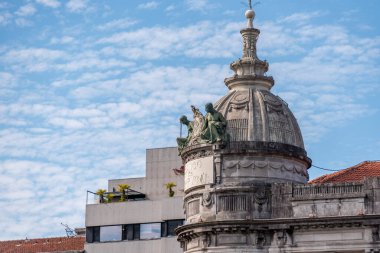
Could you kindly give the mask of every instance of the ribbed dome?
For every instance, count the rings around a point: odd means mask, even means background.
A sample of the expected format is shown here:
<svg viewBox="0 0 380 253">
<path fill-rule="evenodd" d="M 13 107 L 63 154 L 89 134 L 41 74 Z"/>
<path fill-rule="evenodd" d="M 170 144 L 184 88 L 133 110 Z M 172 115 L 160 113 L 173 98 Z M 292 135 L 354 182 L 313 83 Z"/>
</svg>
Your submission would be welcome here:
<svg viewBox="0 0 380 253">
<path fill-rule="evenodd" d="M 285 102 L 279 97 L 272 94 L 269 90 L 249 88 L 250 89 L 233 90 L 216 102 L 214 106 L 216 110 L 222 113 L 228 122 L 227 126 L 227 130 L 230 136 L 230 141 L 248 141 L 271 142 L 281 143 L 295 146 L 304 149 L 303 139 L 297 121 Z"/>
</svg>

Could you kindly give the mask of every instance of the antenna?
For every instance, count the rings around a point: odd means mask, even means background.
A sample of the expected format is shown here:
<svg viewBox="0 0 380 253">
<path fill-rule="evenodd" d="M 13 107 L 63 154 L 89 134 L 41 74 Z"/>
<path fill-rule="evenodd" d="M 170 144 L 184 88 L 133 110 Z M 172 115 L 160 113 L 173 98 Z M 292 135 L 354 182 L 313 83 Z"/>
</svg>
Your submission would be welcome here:
<svg viewBox="0 0 380 253">
<path fill-rule="evenodd" d="M 67 237 L 75 237 L 76 235 L 75 231 L 68 226 L 67 224 L 63 224 L 61 221 L 61 225 L 65 227 L 65 229 Z"/>
<path fill-rule="evenodd" d="M 254 6 L 255 6 L 261 3 L 262 2 L 257 1 L 259 2 L 255 2 L 252 6 L 252 0 L 248 0 L 248 6 L 245 2 L 241 2 L 242 5 L 243 3 L 243 5 L 248 7 L 248 8 L 252 10 Z"/>
<path fill-rule="evenodd" d="M 256 1 L 253 5 L 253 7 L 262 3 L 259 1 L 257 3 Z M 251 8 L 252 10 L 252 7 Z"/>
</svg>

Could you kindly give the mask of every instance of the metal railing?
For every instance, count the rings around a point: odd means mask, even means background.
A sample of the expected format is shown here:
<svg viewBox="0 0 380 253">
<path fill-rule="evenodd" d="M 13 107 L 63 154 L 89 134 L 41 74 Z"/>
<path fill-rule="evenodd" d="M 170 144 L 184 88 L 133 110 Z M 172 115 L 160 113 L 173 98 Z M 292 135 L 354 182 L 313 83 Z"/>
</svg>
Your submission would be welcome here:
<svg viewBox="0 0 380 253">
<path fill-rule="evenodd" d="M 86 200 L 86 204 L 97 204 L 110 203 L 121 202 L 122 200 L 122 194 L 123 193 L 114 191 L 108 192 L 106 192 L 102 194 L 98 194 L 94 192 L 87 190 Z M 130 189 L 126 190 L 125 191 L 125 200 L 123 201 L 133 201 L 146 200 L 146 195 L 143 193 Z"/>
</svg>

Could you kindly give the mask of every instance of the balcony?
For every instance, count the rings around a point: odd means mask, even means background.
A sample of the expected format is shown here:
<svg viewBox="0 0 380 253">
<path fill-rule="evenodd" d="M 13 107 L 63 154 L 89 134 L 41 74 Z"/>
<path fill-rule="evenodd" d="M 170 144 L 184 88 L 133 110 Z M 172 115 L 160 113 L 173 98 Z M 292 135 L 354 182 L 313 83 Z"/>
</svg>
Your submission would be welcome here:
<svg viewBox="0 0 380 253">
<path fill-rule="evenodd" d="M 113 191 L 109 192 L 105 192 L 101 194 L 95 192 L 89 191 L 87 191 L 86 202 L 87 205 L 94 204 L 103 204 L 114 203 L 118 203 L 126 201 L 138 201 L 145 200 L 147 199 L 145 194 L 134 190 L 132 189 L 129 189 L 125 190 L 125 200 L 121 200 L 123 199 L 122 197 L 123 193 L 121 192 Z"/>
</svg>

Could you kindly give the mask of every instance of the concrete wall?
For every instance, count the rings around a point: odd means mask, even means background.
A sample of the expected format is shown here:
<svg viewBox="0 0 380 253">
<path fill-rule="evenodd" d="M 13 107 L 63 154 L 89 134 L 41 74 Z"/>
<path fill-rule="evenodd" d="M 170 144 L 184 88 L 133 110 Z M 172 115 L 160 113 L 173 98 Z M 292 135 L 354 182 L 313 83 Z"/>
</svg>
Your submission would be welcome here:
<svg viewBox="0 0 380 253">
<path fill-rule="evenodd" d="M 132 201 L 103 204 L 91 204 L 86 206 L 86 227 L 95 226 L 142 223 L 157 222 L 172 219 L 184 219 L 183 204 L 183 197 L 174 197 L 172 198 L 167 198 L 163 200 L 153 200 Z"/>
<path fill-rule="evenodd" d="M 119 184 L 130 184 L 132 189 L 146 194 L 148 199 L 153 200 L 167 198 L 168 194 L 168 190 L 165 187 L 165 183 L 174 182 L 177 186 L 173 188 L 176 196 L 183 196 L 184 182 L 184 177 L 181 175 L 175 175 L 173 169 L 182 167 L 182 161 L 178 154 L 177 148 L 171 147 L 166 148 L 148 149 L 146 155 L 146 177 L 142 178 L 137 178 L 117 179 L 109 180 L 108 190 L 111 191 L 114 187 L 116 190 Z"/>
<path fill-rule="evenodd" d="M 137 252 L 146 253 L 179 253 L 183 252 L 181 248 L 179 243 L 177 242 L 176 237 L 172 237 L 168 238 L 163 238 L 155 240 L 125 241 L 121 242 L 99 243 L 85 243 L 85 251 L 88 253 L 139 253 Z"/>
</svg>

